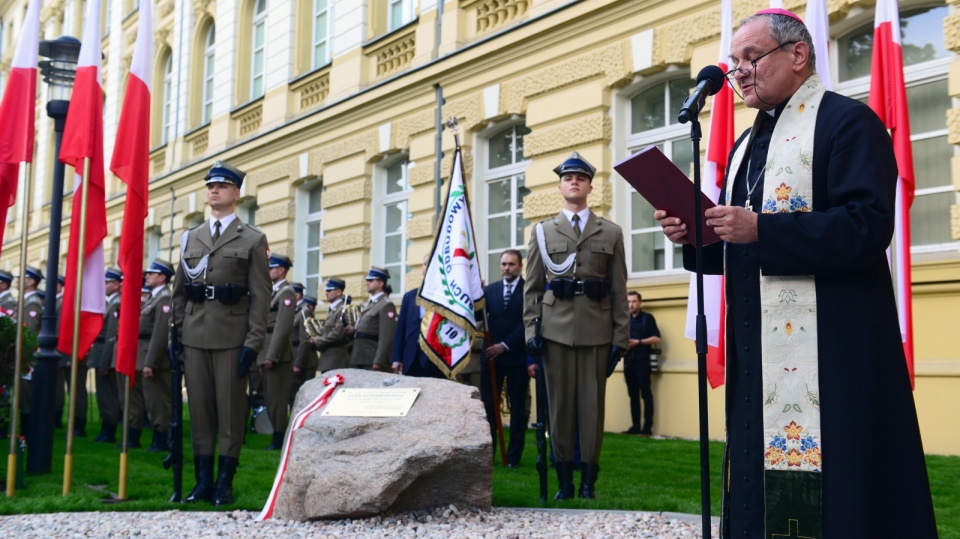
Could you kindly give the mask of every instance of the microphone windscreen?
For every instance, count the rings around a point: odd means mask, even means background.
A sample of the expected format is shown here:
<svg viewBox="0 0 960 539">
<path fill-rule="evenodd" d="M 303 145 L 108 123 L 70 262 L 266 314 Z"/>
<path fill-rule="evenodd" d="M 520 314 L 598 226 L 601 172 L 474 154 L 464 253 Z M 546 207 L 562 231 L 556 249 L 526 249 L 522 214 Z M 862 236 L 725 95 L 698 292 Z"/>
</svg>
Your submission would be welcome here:
<svg viewBox="0 0 960 539">
<path fill-rule="evenodd" d="M 708 65 L 699 72 L 697 79 L 698 84 L 705 80 L 709 80 L 711 84 L 711 89 L 709 95 L 713 95 L 719 92 L 724 82 L 724 72 L 716 65 Z"/>
</svg>

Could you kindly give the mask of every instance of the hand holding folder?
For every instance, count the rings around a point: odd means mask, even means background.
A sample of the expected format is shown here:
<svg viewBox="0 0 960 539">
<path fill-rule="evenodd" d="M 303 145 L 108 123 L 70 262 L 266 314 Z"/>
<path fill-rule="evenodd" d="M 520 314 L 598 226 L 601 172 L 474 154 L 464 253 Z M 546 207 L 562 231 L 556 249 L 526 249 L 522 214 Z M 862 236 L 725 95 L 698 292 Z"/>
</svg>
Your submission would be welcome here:
<svg viewBox="0 0 960 539">
<path fill-rule="evenodd" d="M 696 215 L 694 203 L 694 183 L 655 146 L 650 146 L 614 165 L 614 169 L 642 196 L 656 209 L 666 211 L 668 215 L 680 218 L 687 226 L 686 238 L 691 245 L 695 244 L 695 231 Z M 721 240 L 714 230 L 706 224 L 704 215 L 699 216 L 702 223 L 703 245 L 708 245 Z M 703 212 L 717 205 L 701 192 L 701 208 Z"/>
</svg>

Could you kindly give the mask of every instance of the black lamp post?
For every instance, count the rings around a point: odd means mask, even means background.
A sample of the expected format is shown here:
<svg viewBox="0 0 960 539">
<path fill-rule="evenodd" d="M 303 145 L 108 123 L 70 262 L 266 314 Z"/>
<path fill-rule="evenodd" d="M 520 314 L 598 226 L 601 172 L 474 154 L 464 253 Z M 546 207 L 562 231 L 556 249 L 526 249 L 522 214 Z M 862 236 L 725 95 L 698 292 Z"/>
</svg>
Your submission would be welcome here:
<svg viewBox="0 0 960 539">
<path fill-rule="evenodd" d="M 48 256 L 46 271 L 46 298 L 38 340 L 40 349 L 33 375 L 33 394 L 27 465 L 28 473 L 40 474 L 51 472 L 54 429 L 54 405 L 58 364 L 61 357 L 56 349 L 58 340 L 56 302 L 63 200 L 65 166 L 58 158 L 77 66 L 81 42 L 74 37 L 62 36 L 55 40 L 42 40 L 39 45 L 39 55 L 48 59 L 38 63 L 44 79 L 48 86 L 47 115 L 54 120 L 55 138 L 55 153 L 52 190 Z"/>
</svg>

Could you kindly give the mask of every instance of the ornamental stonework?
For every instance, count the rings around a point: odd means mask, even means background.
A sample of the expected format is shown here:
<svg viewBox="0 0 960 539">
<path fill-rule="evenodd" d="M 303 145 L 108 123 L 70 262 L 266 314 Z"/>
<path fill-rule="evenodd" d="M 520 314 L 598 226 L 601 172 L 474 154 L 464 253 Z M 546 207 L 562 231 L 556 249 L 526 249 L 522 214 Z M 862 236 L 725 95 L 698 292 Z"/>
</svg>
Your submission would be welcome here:
<svg viewBox="0 0 960 539">
<path fill-rule="evenodd" d="M 524 154 L 528 159 L 544 154 L 572 148 L 577 148 L 595 142 L 607 143 L 611 140 L 613 131 L 612 120 L 607 112 L 598 112 L 589 116 L 577 118 L 548 128 L 537 129 L 524 137 Z"/>
<path fill-rule="evenodd" d="M 340 232 L 327 233 L 321 238 L 320 245 L 321 253 L 329 254 L 359 249 L 369 249 L 372 243 L 371 240 L 372 234 L 369 228 L 363 228 Z"/>
<path fill-rule="evenodd" d="M 411 187 L 415 187 L 433 182 L 435 181 L 435 174 L 434 169 L 435 159 L 422 159 L 416 161 L 416 166 L 410 169 L 409 168 L 408 181 Z"/>
<path fill-rule="evenodd" d="M 256 212 L 256 217 L 257 225 L 260 226 L 276 222 L 290 220 L 295 213 L 295 202 L 292 198 L 272 204 L 259 207 Z"/>
<path fill-rule="evenodd" d="M 507 114 L 522 114 L 526 109 L 526 102 L 529 98 L 575 84 L 582 81 L 599 77 L 603 78 L 606 86 L 611 87 L 625 82 L 631 78 L 631 53 L 628 40 L 596 50 L 591 51 L 562 62 L 555 63 L 517 79 L 501 83 L 501 101 Z"/>
<path fill-rule="evenodd" d="M 555 190 L 546 190 L 528 194 L 524 198 L 524 204 L 523 217 L 531 223 L 538 222 L 555 215 L 559 212 L 563 202 L 563 200 L 559 192 Z"/>
<path fill-rule="evenodd" d="M 441 163 L 441 177 L 444 181 L 444 194 L 446 193 L 447 183 L 451 176 L 453 163 L 454 151 L 446 151 Z M 462 151 L 463 165 L 465 172 L 465 182 L 469 184 L 471 177 L 471 172 L 474 166 L 474 158 L 473 154 L 467 151 Z"/>
<path fill-rule="evenodd" d="M 484 113 L 483 96 L 482 92 L 477 92 L 470 95 L 450 100 L 443 107 L 443 115 L 444 121 L 450 118 L 456 118 L 459 123 L 461 132 L 476 128 L 485 122 Z"/>
<path fill-rule="evenodd" d="M 407 234 L 409 239 L 417 239 L 427 237 L 433 237 L 435 230 L 432 213 L 419 216 L 412 219 L 407 222 Z"/>
<path fill-rule="evenodd" d="M 369 159 L 378 152 L 379 142 L 379 135 L 377 129 L 371 129 L 365 132 L 345 138 L 324 146 L 317 150 L 310 152 L 308 162 L 308 168 L 311 174 L 322 175 L 323 164 L 348 156 L 363 153 Z"/>
<path fill-rule="evenodd" d="M 269 243 L 269 249 L 271 254 L 276 254 L 288 256 L 291 260 L 295 260 L 294 254 L 294 245 L 289 241 L 279 241 Z M 259 211 L 258 216 L 259 218 Z"/>
<path fill-rule="evenodd" d="M 372 197 L 372 182 L 368 179 L 359 179 L 342 184 L 326 187 L 322 195 L 322 204 L 324 209 L 332 208 L 341 205 L 362 200 L 370 200 Z"/>
<path fill-rule="evenodd" d="M 945 17 L 943 22 L 944 28 L 944 41 L 947 48 L 955 52 L 960 52 L 960 14 L 953 14 Z"/>
<path fill-rule="evenodd" d="M 948 131 L 948 142 L 952 144 L 960 144 L 960 108 L 946 110 L 946 120 Z"/>
<path fill-rule="evenodd" d="M 409 115 L 394 121 L 391 126 L 391 137 L 390 146 L 392 149 L 405 148 L 409 148 L 411 138 L 419 134 L 435 130 L 435 110 L 430 109 Z"/>
<path fill-rule="evenodd" d="M 256 187 L 278 180 L 288 178 L 291 180 L 299 179 L 299 158 L 291 158 L 276 164 L 249 172 L 246 178 L 248 185 Z"/>
</svg>

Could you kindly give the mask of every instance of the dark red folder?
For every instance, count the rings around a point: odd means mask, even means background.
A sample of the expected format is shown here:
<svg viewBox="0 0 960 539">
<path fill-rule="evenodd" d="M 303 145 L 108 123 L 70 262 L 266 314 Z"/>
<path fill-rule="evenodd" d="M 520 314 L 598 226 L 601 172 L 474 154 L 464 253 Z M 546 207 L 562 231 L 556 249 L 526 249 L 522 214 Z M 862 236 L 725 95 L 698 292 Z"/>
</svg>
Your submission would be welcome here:
<svg viewBox="0 0 960 539">
<path fill-rule="evenodd" d="M 695 225 L 694 184 L 657 146 L 649 146 L 614 165 L 614 169 L 642 196 L 656 209 L 665 211 L 671 216 L 679 217 L 688 227 L 686 238 L 691 244 L 695 244 Z M 701 217 L 704 222 L 702 230 L 704 246 L 721 241 L 713 229 L 705 225 L 705 218 Z M 703 212 L 717 205 L 701 192 L 701 208 Z"/>
</svg>

